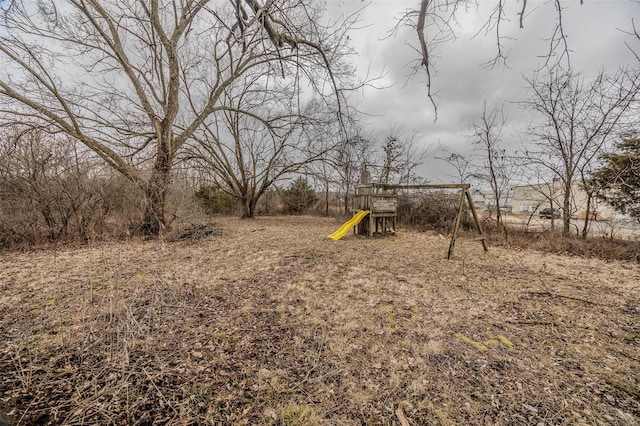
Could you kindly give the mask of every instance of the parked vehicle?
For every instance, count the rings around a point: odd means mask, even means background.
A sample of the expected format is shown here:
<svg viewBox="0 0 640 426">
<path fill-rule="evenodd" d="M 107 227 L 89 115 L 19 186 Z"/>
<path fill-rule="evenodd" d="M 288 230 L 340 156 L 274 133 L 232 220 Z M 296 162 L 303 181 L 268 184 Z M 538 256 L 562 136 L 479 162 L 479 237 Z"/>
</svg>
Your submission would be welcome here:
<svg viewBox="0 0 640 426">
<path fill-rule="evenodd" d="M 548 208 L 543 208 L 539 213 L 539 217 L 542 219 L 550 219 L 554 218 L 555 219 L 560 218 L 560 211 L 556 209 Z"/>
</svg>

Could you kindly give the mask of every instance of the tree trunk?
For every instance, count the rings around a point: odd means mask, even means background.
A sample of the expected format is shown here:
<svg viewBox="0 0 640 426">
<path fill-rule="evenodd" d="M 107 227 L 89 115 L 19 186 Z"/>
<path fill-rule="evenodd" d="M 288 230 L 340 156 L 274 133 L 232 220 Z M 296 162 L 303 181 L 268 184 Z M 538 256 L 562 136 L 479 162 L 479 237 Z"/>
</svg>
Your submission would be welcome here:
<svg viewBox="0 0 640 426">
<path fill-rule="evenodd" d="M 166 143 L 159 142 L 158 153 L 151 176 L 145 189 L 146 204 L 141 231 L 143 235 L 158 236 L 162 234 L 166 229 L 165 211 L 166 195 L 171 178 L 172 160 Z"/>
<path fill-rule="evenodd" d="M 257 202 L 257 199 L 243 199 L 242 201 L 243 213 L 241 217 L 243 219 L 251 219 L 255 217 L 255 210 Z"/>
<path fill-rule="evenodd" d="M 350 213 L 349 200 L 350 195 L 349 188 L 348 186 L 345 190 L 344 201 L 344 214 L 347 215 Z"/>
<path fill-rule="evenodd" d="M 584 240 L 588 236 L 590 220 L 591 218 L 591 209 L 592 195 L 589 191 L 589 193 L 587 193 L 586 208 L 586 216 L 584 220 L 584 224 L 581 235 Z"/>
<path fill-rule="evenodd" d="M 328 179 L 325 183 L 325 216 L 328 217 L 329 215 L 329 184 Z"/>
<path fill-rule="evenodd" d="M 503 232 L 505 237 L 507 237 L 508 233 L 507 229 L 502 216 L 501 205 L 499 201 L 499 193 L 496 199 L 495 207 L 496 209 L 496 225 L 499 232 Z"/>
<path fill-rule="evenodd" d="M 563 222 L 563 229 L 562 233 L 564 236 L 568 236 L 570 232 L 571 208 L 571 188 L 570 183 L 565 185 L 563 201 L 563 216 L 562 214 Z M 571 182 L 571 180 L 567 178 L 567 182 Z"/>
</svg>

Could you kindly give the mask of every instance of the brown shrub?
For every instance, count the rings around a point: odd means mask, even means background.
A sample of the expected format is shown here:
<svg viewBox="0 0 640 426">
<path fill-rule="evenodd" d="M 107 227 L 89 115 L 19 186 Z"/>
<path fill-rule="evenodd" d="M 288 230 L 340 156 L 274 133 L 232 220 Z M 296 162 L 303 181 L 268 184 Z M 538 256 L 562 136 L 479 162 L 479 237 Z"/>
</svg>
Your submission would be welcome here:
<svg viewBox="0 0 640 426">
<path fill-rule="evenodd" d="M 84 242 L 136 234 L 143 215 L 145 198 L 141 188 L 130 180 L 108 168 L 90 152 L 82 149 L 71 140 L 34 131 L 9 133 L 0 146 L 0 248 L 14 248 L 44 244 Z M 194 216 L 201 216 L 201 210 L 195 203 L 192 196 L 193 191 L 179 175 L 167 193 L 167 211 L 170 224 L 176 220 L 193 222 Z"/>
<path fill-rule="evenodd" d="M 484 224 L 487 240 L 491 245 L 498 246 L 515 247 L 565 255 L 569 255 L 592 258 L 598 258 L 606 260 L 619 260 L 640 263 L 640 243 L 637 242 L 598 237 L 589 237 L 585 239 L 573 235 L 565 236 L 556 231 L 533 232 L 515 228 L 509 228 L 507 240 L 494 226 Z"/>
<path fill-rule="evenodd" d="M 397 210 L 399 223 L 409 227 L 420 229 L 420 230 L 431 229 L 447 232 L 451 232 L 457 214 L 460 197 L 458 193 L 441 191 L 436 192 L 410 193 L 399 194 Z M 471 228 L 472 223 L 468 209 L 466 207 L 463 211 L 464 216 L 462 224 L 463 228 L 467 229 Z"/>
</svg>

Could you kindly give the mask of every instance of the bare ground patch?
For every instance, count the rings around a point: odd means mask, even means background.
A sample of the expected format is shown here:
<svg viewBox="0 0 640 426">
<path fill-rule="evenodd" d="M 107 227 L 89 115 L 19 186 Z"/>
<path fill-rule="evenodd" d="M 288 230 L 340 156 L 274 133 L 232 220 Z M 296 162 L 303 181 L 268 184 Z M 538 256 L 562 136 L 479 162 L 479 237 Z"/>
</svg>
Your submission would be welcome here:
<svg viewBox="0 0 640 426">
<path fill-rule="evenodd" d="M 185 241 L 110 243 L 62 251 L 3 254 L 0 263 L 0 405 L 20 424 L 305 424 L 350 425 L 546 424 L 633 425 L 640 423 L 640 269 L 636 264 L 569 257 L 494 247 L 485 255 L 478 243 L 457 244 L 454 260 L 445 260 L 447 242 L 436 235 L 401 230 L 395 237 L 367 239 L 350 235 L 335 243 L 325 237 L 340 225 L 335 220 L 304 217 L 287 217 L 250 220 L 219 219 L 220 234 Z"/>
</svg>

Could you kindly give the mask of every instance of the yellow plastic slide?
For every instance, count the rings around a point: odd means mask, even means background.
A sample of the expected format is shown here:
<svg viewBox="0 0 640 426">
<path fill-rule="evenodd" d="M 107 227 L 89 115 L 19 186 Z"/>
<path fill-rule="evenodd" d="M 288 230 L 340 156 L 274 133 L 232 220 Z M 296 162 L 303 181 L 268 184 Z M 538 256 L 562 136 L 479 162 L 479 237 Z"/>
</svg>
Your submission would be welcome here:
<svg viewBox="0 0 640 426">
<path fill-rule="evenodd" d="M 351 228 L 359 223 L 365 217 L 371 212 L 367 210 L 359 210 L 350 220 L 345 223 L 335 232 L 327 237 L 336 241 L 342 238 Z"/>
</svg>

